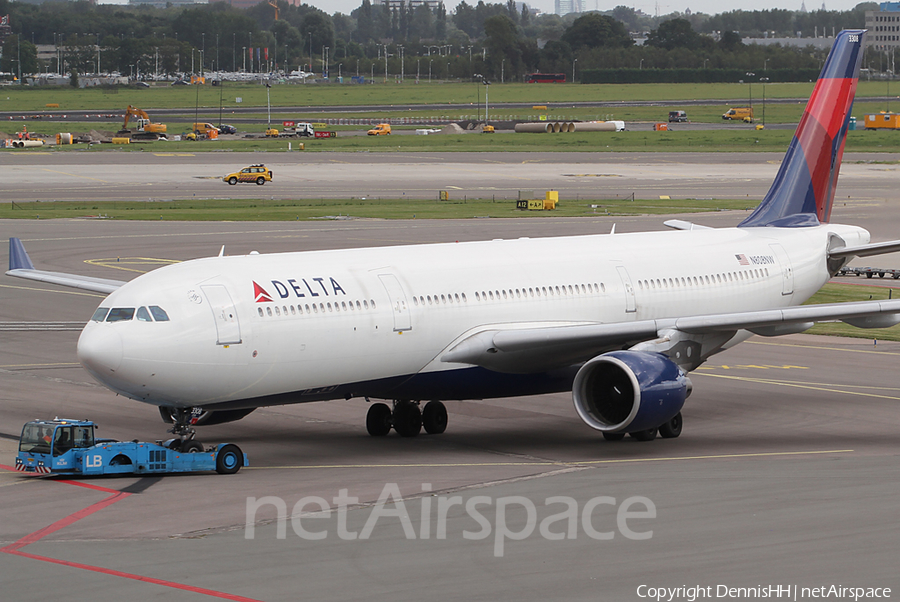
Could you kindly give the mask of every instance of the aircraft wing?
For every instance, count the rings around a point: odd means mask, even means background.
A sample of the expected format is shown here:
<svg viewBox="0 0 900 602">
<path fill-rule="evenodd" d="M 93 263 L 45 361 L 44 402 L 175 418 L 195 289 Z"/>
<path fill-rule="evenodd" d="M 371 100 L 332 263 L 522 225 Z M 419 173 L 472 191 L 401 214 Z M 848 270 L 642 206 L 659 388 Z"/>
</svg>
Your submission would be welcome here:
<svg viewBox="0 0 900 602">
<path fill-rule="evenodd" d="M 456 343 L 440 356 L 442 362 L 471 364 L 503 372 L 518 373 L 553 369 L 582 362 L 609 350 L 626 348 L 650 341 L 702 341 L 703 337 L 716 336 L 729 339 L 741 329 L 765 336 L 775 336 L 801 332 L 811 327 L 815 322 L 839 320 L 860 328 L 884 328 L 900 323 L 900 300 L 888 300 L 786 307 L 777 309 L 626 322 L 516 328 L 509 329 L 499 324 L 494 330 L 488 327 Z"/>
<path fill-rule="evenodd" d="M 9 268 L 6 275 L 80 289 L 109 294 L 126 283 L 123 281 L 112 280 L 62 273 L 36 270 L 19 238 L 9 238 Z"/>
</svg>

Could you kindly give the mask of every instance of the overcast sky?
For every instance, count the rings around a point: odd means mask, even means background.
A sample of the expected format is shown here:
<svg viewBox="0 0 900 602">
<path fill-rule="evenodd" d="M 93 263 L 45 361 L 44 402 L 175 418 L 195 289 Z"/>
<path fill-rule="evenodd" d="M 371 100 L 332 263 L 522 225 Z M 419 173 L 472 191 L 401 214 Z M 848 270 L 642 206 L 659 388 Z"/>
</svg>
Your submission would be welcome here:
<svg viewBox="0 0 900 602">
<path fill-rule="evenodd" d="M 584 0 L 586 10 L 608 10 L 620 4 L 631 6 L 648 14 L 655 14 L 658 5 L 659 14 L 666 14 L 676 11 L 684 12 L 688 8 L 693 12 L 712 14 L 740 9 L 749 11 L 776 8 L 799 10 L 803 0 L 790 0 L 786 2 L 774 0 L 726 0 L 660 0 L 657 4 L 652 2 L 634 3 L 612 0 Z M 348 14 L 361 4 L 361 0 L 304 0 L 304 3 L 317 7 L 329 14 L 336 12 Z M 825 0 L 826 10 L 849 10 L 858 4 L 860 0 Z M 554 8 L 554 0 L 531 0 L 528 4 L 545 12 L 553 13 Z M 807 9 L 811 11 L 822 8 L 822 0 L 805 0 Z M 460 0 L 445 0 L 445 4 L 450 11 L 458 4 Z M 127 4 L 127 0 L 97 0 L 101 3 Z M 485 0 L 489 3 L 499 3 L 504 0 Z M 477 0 L 467 0 L 470 5 L 477 4 Z"/>
</svg>

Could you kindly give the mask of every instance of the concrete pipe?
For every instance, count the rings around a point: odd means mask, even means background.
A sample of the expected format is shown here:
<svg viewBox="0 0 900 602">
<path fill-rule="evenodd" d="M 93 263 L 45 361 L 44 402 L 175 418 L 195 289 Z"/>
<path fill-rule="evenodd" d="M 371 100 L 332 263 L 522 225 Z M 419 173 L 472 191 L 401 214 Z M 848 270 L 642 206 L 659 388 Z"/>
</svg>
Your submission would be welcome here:
<svg viewBox="0 0 900 602">
<path fill-rule="evenodd" d="M 42 140 L 18 140 L 14 141 L 14 148 L 25 148 L 40 147 L 44 144 Z"/>
<path fill-rule="evenodd" d="M 573 131 L 580 132 L 591 132 L 612 131 L 616 131 L 616 125 L 612 122 L 581 122 L 573 124 Z"/>
<path fill-rule="evenodd" d="M 552 124 L 547 122 L 533 122 L 531 123 L 519 123 L 515 125 L 515 132 L 520 133 L 547 133 L 552 132 Z"/>
</svg>

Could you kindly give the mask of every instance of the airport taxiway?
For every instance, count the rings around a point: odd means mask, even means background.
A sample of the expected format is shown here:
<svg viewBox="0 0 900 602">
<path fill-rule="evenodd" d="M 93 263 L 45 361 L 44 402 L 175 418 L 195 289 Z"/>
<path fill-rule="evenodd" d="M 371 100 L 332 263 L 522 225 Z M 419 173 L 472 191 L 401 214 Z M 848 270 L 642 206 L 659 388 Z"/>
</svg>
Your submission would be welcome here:
<svg viewBox="0 0 900 602">
<path fill-rule="evenodd" d="M 896 381 L 900 344 L 800 335 L 770 339 L 757 337 L 715 358 L 693 374 L 694 392 L 685 408 L 685 434 L 673 440 L 606 442 L 577 418 L 569 394 L 449 403 L 450 427 L 442 436 L 369 438 L 364 429 L 364 399 L 260 409 L 239 422 L 201 429 L 203 441 L 234 441 L 250 455 L 251 466 L 235 475 L 95 479 L 72 482 L 35 478 L 0 469 L 0 563 L 5 599 L 165 600 L 460 600 L 639 600 L 637 586 L 725 585 L 739 587 L 766 585 L 900 587 L 895 558 L 900 529 L 896 516 L 900 387 Z M 615 222 L 617 233 L 660 228 L 661 217 L 489 220 L 226 223 L 121 222 L 82 220 L 0 220 L 1 237 L 20 236 L 39 268 L 126 280 L 165 262 L 214 255 L 224 243 L 228 254 L 607 232 Z M 26 420 L 59 416 L 96 419 L 105 438 L 153 440 L 166 436 L 156 408 L 121 398 L 98 385 L 78 366 L 74 352 L 79 330 L 103 296 L 3 276 L 0 280 L 0 465 L 12 465 L 17 432 Z M 339 536 L 340 516 L 301 519 L 303 529 L 328 532 L 321 541 L 302 538 L 288 519 L 284 539 L 279 539 L 274 505 L 259 509 L 252 540 L 245 527 L 248 497 L 281 499 L 289 512 L 302 497 L 319 496 L 330 503 L 343 492 L 358 499 L 346 511 L 346 537 Z M 889 199 L 837 205 L 834 219 L 870 227 L 878 240 L 896 237 L 898 211 Z M 402 494 L 413 532 L 398 517 L 381 517 L 367 540 L 358 537 L 373 514 L 373 504 L 391 483 Z M 653 534 L 646 540 L 626 539 L 617 525 L 616 506 L 636 496 L 651 500 L 656 516 L 630 520 L 633 531 Z M 567 521 L 555 522 L 544 535 L 538 524 L 567 507 L 545 503 L 558 496 L 570 498 L 580 512 L 571 532 Z M 446 537 L 439 538 L 438 504 L 456 496 L 475 507 L 491 529 L 489 536 L 465 505 L 453 507 L 444 522 Z M 503 539 L 502 557 L 497 555 L 497 528 L 528 533 L 527 507 L 507 498 L 533 503 L 537 522 L 524 540 Z M 712 225 L 735 224 L 742 212 L 679 216 Z M 612 533 L 613 539 L 593 539 L 580 513 L 593 502 L 591 529 Z M 502 522 L 495 511 L 503 498 L 511 504 Z"/>
<path fill-rule="evenodd" d="M 562 199 L 596 199 L 636 197 L 641 199 L 670 198 L 747 199 L 752 207 L 766 194 L 783 156 L 777 153 L 563 153 L 541 152 L 481 153 L 459 152 L 428 153 L 308 152 L 247 153 L 233 152 L 166 152 L 164 143 L 158 143 L 142 152 L 120 152 L 104 150 L 0 152 L 0 178 L 5 202 L 66 200 L 85 201 L 163 201 L 177 199 L 218 199 L 417 198 L 438 198 L 439 191 L 448 190 L 451 199 L 472 198 L 517 199 L 520 191 L 558 190 Z M 896 184 L 900 170 L 896 154 L 856 153 L 844 156 L 838 195 L 839 202 L 882 202 L 896 199 Z M 265 163 L 274 173 L 274 180 L 266 185 L 244 184 L 228 186 L 221 177 L 254 163 Z"/>
</svg>

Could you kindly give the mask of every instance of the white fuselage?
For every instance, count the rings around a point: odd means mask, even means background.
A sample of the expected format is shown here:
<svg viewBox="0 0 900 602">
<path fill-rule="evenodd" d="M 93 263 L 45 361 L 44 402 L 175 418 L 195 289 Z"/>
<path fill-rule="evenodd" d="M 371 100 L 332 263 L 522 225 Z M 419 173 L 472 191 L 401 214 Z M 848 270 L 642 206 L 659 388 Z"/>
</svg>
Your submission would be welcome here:
<svg viewBox="0 0 900 602">
<path fill-rule="evenodd" d="M 393 388 L 416 375 L 431 377 L 434 390 L 421 391 L 422 399 L 447 399 L 440 388 L 471 366 L 441 362 L 441 355 L 458 341 L 483 329 L 591 323 L 608 323 L 776 308 L 803 303 L 827 281 L 826 248 L 835 234 L 848 245 L 868 244 L 869 233 L 857 227 L 828 224 L 810 228 L 737 228 L 512 240 L 206 258 L 169 266 L 138 277 L 107 297 L 101 308 L 162 307 L 169 321 L 88 322 L 78 343 L 80 362 L 107 387 L 134 399 L 158 405 L 218 407 L 247 407 L 355 396 L 392 397 Z M 494 389 L 470 393 L 474 398 L 498 395 Z"/>
</svg>

